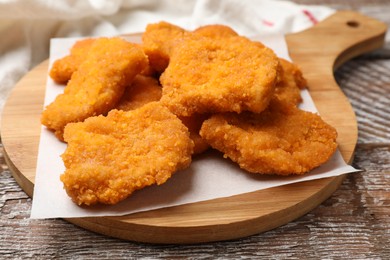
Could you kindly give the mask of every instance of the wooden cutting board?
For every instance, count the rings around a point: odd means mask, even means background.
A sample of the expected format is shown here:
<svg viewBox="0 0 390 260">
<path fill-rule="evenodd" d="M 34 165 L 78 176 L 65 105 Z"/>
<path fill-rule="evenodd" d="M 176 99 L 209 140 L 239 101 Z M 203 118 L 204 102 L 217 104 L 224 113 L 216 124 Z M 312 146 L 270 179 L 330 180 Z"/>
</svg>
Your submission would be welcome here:
<svg viewBox="0 0 390 260">
<path fill-rule="evenodd" d="M 316 207 L 331 195 L 340 185 L 344 177 L 340 176 L 288 185 L 235 196 L 156 210 L 117 217 L 72 218 L 67 221 L 92 231 L 128 240 L 152 243 L 196 243 L 240 238 L 272 229 L 296 219 Z M 309 90 L 322 117 L 337 129 L 339 134 L 338 141 L 343 158 L 348 162 L 352 161 L 357 139 L 357 123 L 353 109 L 334 79 L 333 71 L 344 62 L 355 56 L 383 46 L 386 24 L 354 12 L 340 11 L 308 30 L 286 36 L 290 54 L 294 62 L 300 65 L 308 82 Z M 40 115 L 42 111 L 48 67 L 47 60 L 32 70 L 18 82 L 9 97 L 3 110 L 1 132 L 6 159 L 15 179 L 28 195 L 32 196 L 33 192 L 40 133 Z"/>
</svg>

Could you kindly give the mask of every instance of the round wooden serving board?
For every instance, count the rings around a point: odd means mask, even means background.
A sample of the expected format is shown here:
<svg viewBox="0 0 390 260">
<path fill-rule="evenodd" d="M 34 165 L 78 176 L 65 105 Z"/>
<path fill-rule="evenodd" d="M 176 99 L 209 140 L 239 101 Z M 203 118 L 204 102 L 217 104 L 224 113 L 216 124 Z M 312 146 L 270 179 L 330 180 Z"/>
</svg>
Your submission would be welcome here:
<svg viewBox="0 0 390 260">
<path fill-rule="evenodd" d="M 283 186 L 225 198 L 139 213 L 118 217 L 73 218 L 68 221 L 89 230 L 115 237 L 136 241 L 152 243 L 195 243 L 224 240 L 239 238 L 266 231 L 289 222 L 301 216 L 320 204 L 336 190 L 343 180 L 342 176 Z M 352 107 L 334 80 L 333 70 L 347 60 L 355 56 L 382 46 L 386 29 L 386 25 L 378 21 L 354 12 L 343 11 L 337 13 L 308 30 L 286 36 L 290 54 L 294 62 L 300 65 L 308 82 L 310 92 L 322 117 L 337 129 L 339 134 L 338 141 L 344 160 L 351 163 L 357 139 L 357 123 Z M 17 83 L 8 99 L 3 111 L 1 133 L 7 162 L 16 180 L 28 195 L 32 196 L 33 192 L 40 133 L 40 117 L 43 107 L 44 93 L 49 61 L 45 61 L 27 74 Z"/>
</svg>

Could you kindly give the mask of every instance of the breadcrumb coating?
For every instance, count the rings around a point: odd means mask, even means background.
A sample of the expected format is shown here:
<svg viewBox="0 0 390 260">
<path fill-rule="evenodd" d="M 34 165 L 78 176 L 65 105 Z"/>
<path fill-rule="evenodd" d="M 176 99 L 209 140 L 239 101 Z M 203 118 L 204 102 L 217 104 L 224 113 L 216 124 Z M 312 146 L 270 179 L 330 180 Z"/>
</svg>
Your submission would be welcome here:
<svg viewBox="0 0 390 260">
<path fill-rule="evenodd" d="M 193 33 L 207 37 L 215 38 L 224 37 L 238 36 L 238 33 L 236 32 L 231 28 L 227 26 L 220 24 L 216 24 L 212 25 L 207 25 L 199 27 L 193 31 Z"/>
<path fill-rule="evenodd" d="M 137 75 L 132 85 L 127 88 L 119 103 L 115 108 L 119 110 L 128 111 L 139 108 L 148 103 L 155 101 L 159 101 L 162 95 L 162 89 L 157 80 L 153 78 L 140 75 Z M 182 122 L 188 129 L 190 133 L 190 137 L 194 143 L 194 154 L 199 154 L 203 152 L 209 148 L 209 145 L 200 137 L 199 132 L 201 126 L 203 122 L 207 117 L 206 115 L 194 115 L 189 117 L 181 117 L 180 119 Z"/>
<path fill-rule="evenodd" d="M 127 87 L 121 99 L 118 104 L 115 108 L 119 110 L 127 111 L 135 109 L 141 107 L 146 104 L 155 101 L 159 101 L 162 95 L 162 88 L 159 83 L 155 78 L 139 75 L 137 75 L 131 85 Z"/>
<path fill-rule="evenodd" d="M 88 54 L 86 59 L 73 74 L 65 89 L 63 94 L 58 95 L 54 101 L 46 107 L 42 114 L 41 119 L 42 124 L 55 131 L 57 137 L 62 141 L 63 130 L 66 125 L 71 122 L 79 122 L 89 117 L 106 113 L 114 107 L 122 96 L 127 85 L 131 83 L 136 75 L 146 67 L 148 62 L 147 58 L 140 48 L 133 44 L 118 38 L 98 38 L 93 44 Z"/>
<path fill-rule="evenodd" d="M 327 161 L 335 151 L 337 147 L 336 141 L 337 133 L 335 129 L 326 123 L 316 114 L 300 110 L 293 105 L 274 99 L 267 110 L 259 114 L 249 113 L 243 113 L 239 115 L 234 113 L 215 114 L 203 123 L 200 134 L 212 147 L 224 153 L 224 157 L 238 163 L 241 168 L 253 173 L 282 175 L 303 174 L 319 166 Z"/>
<path fill-rule="evenodd" d="M 84 61 L 87 57 L 88 53 L 96 39 L 89 38 L 87 39 L 79 40 L 74 44 L 70 50 L 70 54 L 62 58 L 57 60 L 53 63 L 52 67 L 49 72 L 49 76 L 57 83 L 62 84 L 66 84 L 70 80 L 72 75 L 79 67 Z M 152 67 L 151 68 L 148 63 L 148 66 L 139 73 L 146 76 L 151 76 L 156 73 Z M 140 47 L 137 43 L 136 45 Z"/>
<path fill-rule="evenodd" d="M 280 80 L 276 85 L 275 90 L 274 97 L 282 101 L 291 103 L 292 104 L 297 105 L 302 102 L 302 99 L 300 91 L 307 86 L 306 81 L 302 74 L 302 73 L 298 66 L 284 59 L 280 58 L 280 62 L 282 71 L 281 73 Z"/>
<path fill-rule="evenodd" d="M 206 114 L 194 114 L 188 117 L 179 117 L 180 119 L 183 123 L 188 129 L 190 133 L 190 137 L 193 141 L 194 143 L 194 150 L 193 154 L 195 155 L 200 154 L 206 151 L 211 146 L 200 136 L 199 132 L 203 122 L 210 116 Z"/>
<path fill-rule="evenodd" d="M 180 116 L 189 116 L 194 113 L 233 112 L 251 111 L 257 113 L 263 111 L 267 106 L 274 92 L 279 66 L 279 60 L 271 49 L 264 47 L 244 37 L 237 36 L 220 38 L 203 37 L 193 34 L 187 36 L 179 43 L 171 54 L 169 65 L 160 78 L 163 89 L 163 96 L 161 100 L 167 106 L 176 114 Z"/>
<path fill-rule="evenodd" d="M 128 197 L 135 191 L 154 184 L 163 184 L 177 171 L 185 168 L 190 164 L 193 147 L 193 143 L 189 137 L 189 132 L 179 119 L 158 102 L 152 102 L 138 109 L 130 111 L 111 110 L 107 116 L 90 117 L 83 122 L 68 124 L 65 129 L 64 138 L 68 145 L 62 156 L 66 169 L 60 177 L 66 191 L 73 201 L 79 205 L 92 205 L 97 203 L 114 204 Z"/>
<path fill-rule="evenodd" d="M 161 22 L 152 24 L 148 24 L 142 36 L 142 46 L 144 51 L 149 58 L 150 66 L 155 70 L 160 73 L 161 73 L 165 70 L 169 63 L 170 57 L 171 52 L 175 45 L 175 41 L 183 37 L 187 32 L 187 31 L 180 27 L 163 21 Z"/>
<path fill-rule="evenodd" d="M 70 50 L 70 54 L 60 59 L 56 60 L 53 64 L 51 69 L 49 73 L 50 77 L 56 82 L 62 84 L 67 83 L 70 79 L 72 75 L 78 68 L 80 64 L 84 61 L 87 56 L 90 49 L 95 40 L 95 39 L 88 38 L 86 39 L 80 40 L 75 43 Z"/>
</svg>

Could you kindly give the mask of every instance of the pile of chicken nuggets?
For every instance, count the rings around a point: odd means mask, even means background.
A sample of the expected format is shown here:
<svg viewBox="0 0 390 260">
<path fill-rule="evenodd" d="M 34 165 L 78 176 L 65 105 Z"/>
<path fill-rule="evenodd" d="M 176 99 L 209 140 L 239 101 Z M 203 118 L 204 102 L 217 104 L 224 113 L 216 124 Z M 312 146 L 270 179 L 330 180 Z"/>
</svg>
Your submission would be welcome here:
<svg viewBox="0 0 390 260">
<path fill-rule="evenodd" d="M 142 36 L 142 44 L 131 43 L 119 37 L 87 39 L 76 42 L 68 55 L 54 62 L 49 73 L 54 82 L 65 85 L 63 93 L 44 109 L 41 118 L 41 123 L 54 132 L 58 139 L 67 143 L 67 148 L 62 157 L 66 170 L 60 177 L 68 194 L 77 205 L 114 204 L 125 199 L 135 191 L 154 184 L 163 184 L 176 172 L 189 166 L 194 155 L 202 153 L 211 147 L 221 152 L 224 158 L 228 158 L 250 173 L 282 175 L 304 174 L 326 162 L 336 150 L 337 131 L 321 119 L 319 115 L 301 110 L 297 107 L 302 101 L 300 91 L 306 87 L 306 81 L 297 65 L 276 56 L 272 50 L 261 43 L 239 35 L 232 28 L 222 25 L 209 25 L 190 31 L 166 22 L 148 24 Z"/>
</svg>

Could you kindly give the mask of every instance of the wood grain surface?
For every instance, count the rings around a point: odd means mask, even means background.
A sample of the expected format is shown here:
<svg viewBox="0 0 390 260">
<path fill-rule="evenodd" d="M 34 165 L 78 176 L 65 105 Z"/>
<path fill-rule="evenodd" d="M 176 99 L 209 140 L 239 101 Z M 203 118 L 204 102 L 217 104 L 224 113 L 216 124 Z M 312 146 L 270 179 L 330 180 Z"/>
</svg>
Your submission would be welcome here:
<svg viewBox="0 0 390 260">
<path fill-rule="evenodd" d="M 22 259 L 29 258 L 81 258 L 85 259 L 108 258 L 119 259 L 132 258 L 266 258 L 317 259 L 321 258 L 334 259 L 390 259 L 390 253 L 388 245 L 390 239 L 389 227 L 390 201 L 390 149 L 388 123 L 389 116 L 388 111 L 390 97 L 390 46 L 387 41 L 385 48 L 359 57 L 341 66 L 336 72 L 336 80 L 351 102 L 356 113 L 359 125 L 359 135 L 353 165 L 364 170 L 360 173 L 348 175 L 338 190 L 327 200 L 309 213 L 296 220 L 276 229 L 264 233 L 233 241 L 182 246 L 162 246 L 133 243 L 111 238 L 84 230 L 62 220 L 41 221 L 29 219 L 31 200 L 20 188 L 12 177 L 4 161 L 4 157 L 0 156 L 2 170 L 0 176 L 0 257 L 5 259 L 14 258 Z M 353 9 L 382 20 L 390 24 L 388 1 L 315 1 L 295 1 L 307 4 L 327 4 L 334 8 L 343 9 Z"/>
</svg>

